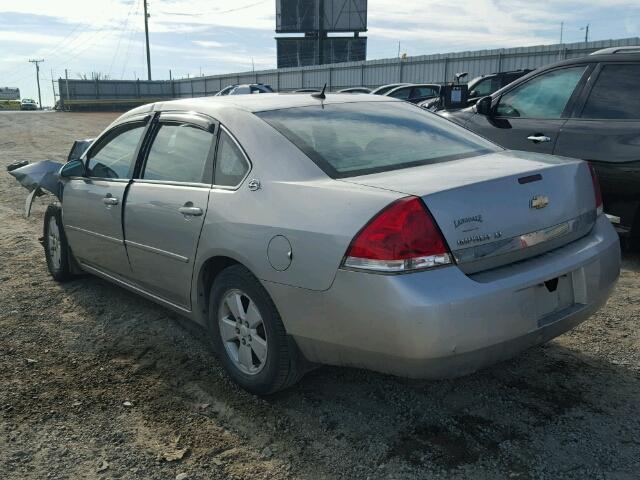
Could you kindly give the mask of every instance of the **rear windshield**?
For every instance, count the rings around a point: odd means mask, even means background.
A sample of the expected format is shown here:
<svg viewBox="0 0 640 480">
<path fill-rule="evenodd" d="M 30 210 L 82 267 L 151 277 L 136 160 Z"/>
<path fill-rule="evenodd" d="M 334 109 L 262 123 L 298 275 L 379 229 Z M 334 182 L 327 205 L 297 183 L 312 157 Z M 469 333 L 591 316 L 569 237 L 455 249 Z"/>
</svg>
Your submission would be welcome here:
<svg viewBox="0 0 640 480">
<path fill-rule="evenodd" d="M 355 102 L 348 103 L 321 105 L 260 112 L 256 114 L 285 136 L 308 156 L 331 177 L 340 178 L 447 161 L 481 155 L 499 150 L 497 146 L 439 117 L 420 108 L 404 102 Z"/>
</svg>

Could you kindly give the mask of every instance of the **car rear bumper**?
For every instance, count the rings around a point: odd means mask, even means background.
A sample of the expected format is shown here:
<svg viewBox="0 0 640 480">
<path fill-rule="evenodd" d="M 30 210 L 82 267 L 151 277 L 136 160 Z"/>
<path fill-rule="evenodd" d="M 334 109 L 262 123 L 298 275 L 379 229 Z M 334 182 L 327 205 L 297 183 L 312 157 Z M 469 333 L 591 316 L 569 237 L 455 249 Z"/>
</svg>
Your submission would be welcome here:
<svg viewBox="0 0 640 480">
<path fill-rule="evenodd" d="M 360 367 L 407 377 L 436 378 L 463 375 L 500 360 L 511 357 L 523 349 L 549 340 L 581 323 L 605 303 L 619 275 L 620 253 L 618 237 L 607 218 L 601 215 L 588 235 L 566 246 L 525 261 L 473 275 L 466 275 L 455 266 L 402 275 L 385 275 L 339 270 L 330 289 L 320 292 L 264 282 L 279 310 L 288 333 L 292 335 L 308 360 L 320 363 Z M 559 279 L 555 292 L 550 292 L 554 279 Z"/>
</svg>

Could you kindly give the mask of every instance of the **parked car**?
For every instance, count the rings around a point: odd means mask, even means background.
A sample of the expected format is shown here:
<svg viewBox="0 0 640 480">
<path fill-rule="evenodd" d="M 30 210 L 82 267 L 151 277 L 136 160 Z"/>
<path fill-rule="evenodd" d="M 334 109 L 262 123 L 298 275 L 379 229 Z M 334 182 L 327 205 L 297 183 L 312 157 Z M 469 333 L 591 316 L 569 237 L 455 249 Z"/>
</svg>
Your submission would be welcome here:
<svg viewBox="0 0 640 480">
<path fill-rule="evenodd" d="M 349 87 L 351 88 L 347 88 L 339 90 L 338 91 L 337 93 L 354 93 L 367 94 L 371 93 L 371 90 L 365 87 Z"/>
<path fill-rule="evenodd" d="M 256 83 L 258 84 L 229 85 L 218 92 L 213 96 L 240 95 L 248 94 L 265 93 L 272 93 L 274 92 L 271 86 L 266 84 Z"/>
<path fill-rule="evenodd" d="M 383 95 L 387 93 L 389 91 L 395 88 L 400 86 L 409 85 L 408 83 L 393 83 L 391 84 L 383 85 L 371 91 L 370 93 L 376 95 Z"/>
<path fill-rule="evenodd" d="M 203 325 L 229 375 L 250 393 L 267 394 L 289 386 L 301 376 L 309 362 L 355 366 L 409 377 L 434 378 L 466 374 L 556 336 L 582 322 L 606 301 L 619 274 L 619 241 L 609 221 L 600 212 L 597 181 L 585 162 L 533 153 L 510 152 L 458 126 L 401 101 L 382 96 L 327 94 L 325 99 L 308 95 L 269 95 L 177 100 L 142 106 L 122 115 L 97 137 L 79 159 L 68 162 L 59 172 L 63 186 L 59 204 L 49 206 L 44 219 L 44 245 L 48 268 L 55 280 L 64 281 L 80 270 L 95 274 L 163 305 Z"/>
<path fill-rule="evenodd" d="M 449 119 L 508 148 L 580 158 L 589 161 L 595 168 L 601 181 L 605 211 L 615 217 L 613 221 L 619 221 L 617 228 L 623 236 L 636 243 L 640 237 L 640 92 L 638 81 L 640 77 L 640 54 L 630 49 L 616 49 L 614 54 L 608 49 L 588 56 L 556 63 L 530 73 L 491 95 L 480 100 L 476 107 L 443 114 Z"/>
<path fill-rule="evenodd" d="M 23 110 L 38 110 L 38 106 L 34 99 L 25 98 L 21 100 L 20 109 Z"/>
<path fill-rule="evenodd" d="M 409 84 L 396 87 L 383 94 L 383 95 L 417 104 L 427 99 L 439 98 L 440 92 L 440 84 Z"/>
<path fill-rule="evenodd" d="M 468 94 L 467 105 L 470 106 L 476 103 L 478 99 L 491 94 L 510 83 L 532 71 L 532 69 L 522 69 L 511 71 L 494 73 L 480 76 L 473 79 L 467 84 Z M 441 97 L 426 99 L 418 103 L 420 107 L 433 111 L 437 111 L 442 110 Z"/>
<path fill-rule="evenodd" d="M 302 88 L 300 89 L 295 90 L 291 93 L 317 93 L 321 92 L 321 90 L 316 88 Z"/>
</svg>

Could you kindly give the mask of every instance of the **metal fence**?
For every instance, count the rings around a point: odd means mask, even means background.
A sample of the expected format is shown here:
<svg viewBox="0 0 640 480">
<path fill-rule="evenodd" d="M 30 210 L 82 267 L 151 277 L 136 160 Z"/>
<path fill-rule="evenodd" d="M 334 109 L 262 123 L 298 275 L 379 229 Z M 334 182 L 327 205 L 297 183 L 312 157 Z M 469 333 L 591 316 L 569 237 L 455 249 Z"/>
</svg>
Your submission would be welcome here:
<svg viewBox="0 0 640 480">
<path fill-rule="evenodd" d="M 277 91 L 288 91 L 304 88 L 321 88 L 326 82 L 328 90 L 337 90 L 348 87 L 363 86 L 371 88 L 390 83 L 403 82 L 411 83 L 452 81 L 456 72 L 469 72 L 468 79 L 481 75 L 495 72 L 538 67 L 560 60 L 583 56 L 601 48 L 640 45 L 640 36 L 624 39 L 462 52 L 365 61 L 296 68 L 278 69 L 217 75 L 164 81 L 74 80 L 58 79 L 62 107 L 67 108 L 97 106 L 105 108 L 140 104 L 165 99 L 195 97 L 213 95 L 226 86 L 234 84 L 257 83 L 268 83 Z"/>
</svg>

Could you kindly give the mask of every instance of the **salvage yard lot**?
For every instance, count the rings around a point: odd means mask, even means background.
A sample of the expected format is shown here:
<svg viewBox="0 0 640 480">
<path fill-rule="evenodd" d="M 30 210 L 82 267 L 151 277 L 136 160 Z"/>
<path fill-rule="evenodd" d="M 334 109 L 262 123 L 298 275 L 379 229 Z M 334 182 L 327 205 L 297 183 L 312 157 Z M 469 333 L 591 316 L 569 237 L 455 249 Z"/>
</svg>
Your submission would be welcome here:
<svg viewBox="0 0 640 480">
<path fill-rule="evenodd" d="M 464 378 L 442 381 L 411 381 L 359 370 L 324 367 L 313 371 L 290 390 L 263 399 L 246 394 L 227 379 L 202 337 L 202 332 L 165 309 L 90 275 L 60 286 L 49 277 L 38 237 L 42 236 L 42 217 L 50 196 L 37 200 L 31 219 L 23 216 L 26 192 L 5 170 L 6 165 L 17 160 L 64 160 L 74 139 L 96 136 L 117 114 L 106 113 L 0 112 L 0 472 L 4 479 L 45 478 L 119 478 L 172 479 L 185 472 L 189 479 L 230 478 L 254 479 L 395 478 L 638 478 L 640 471 L 640 255 L 625 254 L 620 282 L 607 305 L 585 324 L 547 344 L 528 351 L 517 358 Z"/>
</svg>

